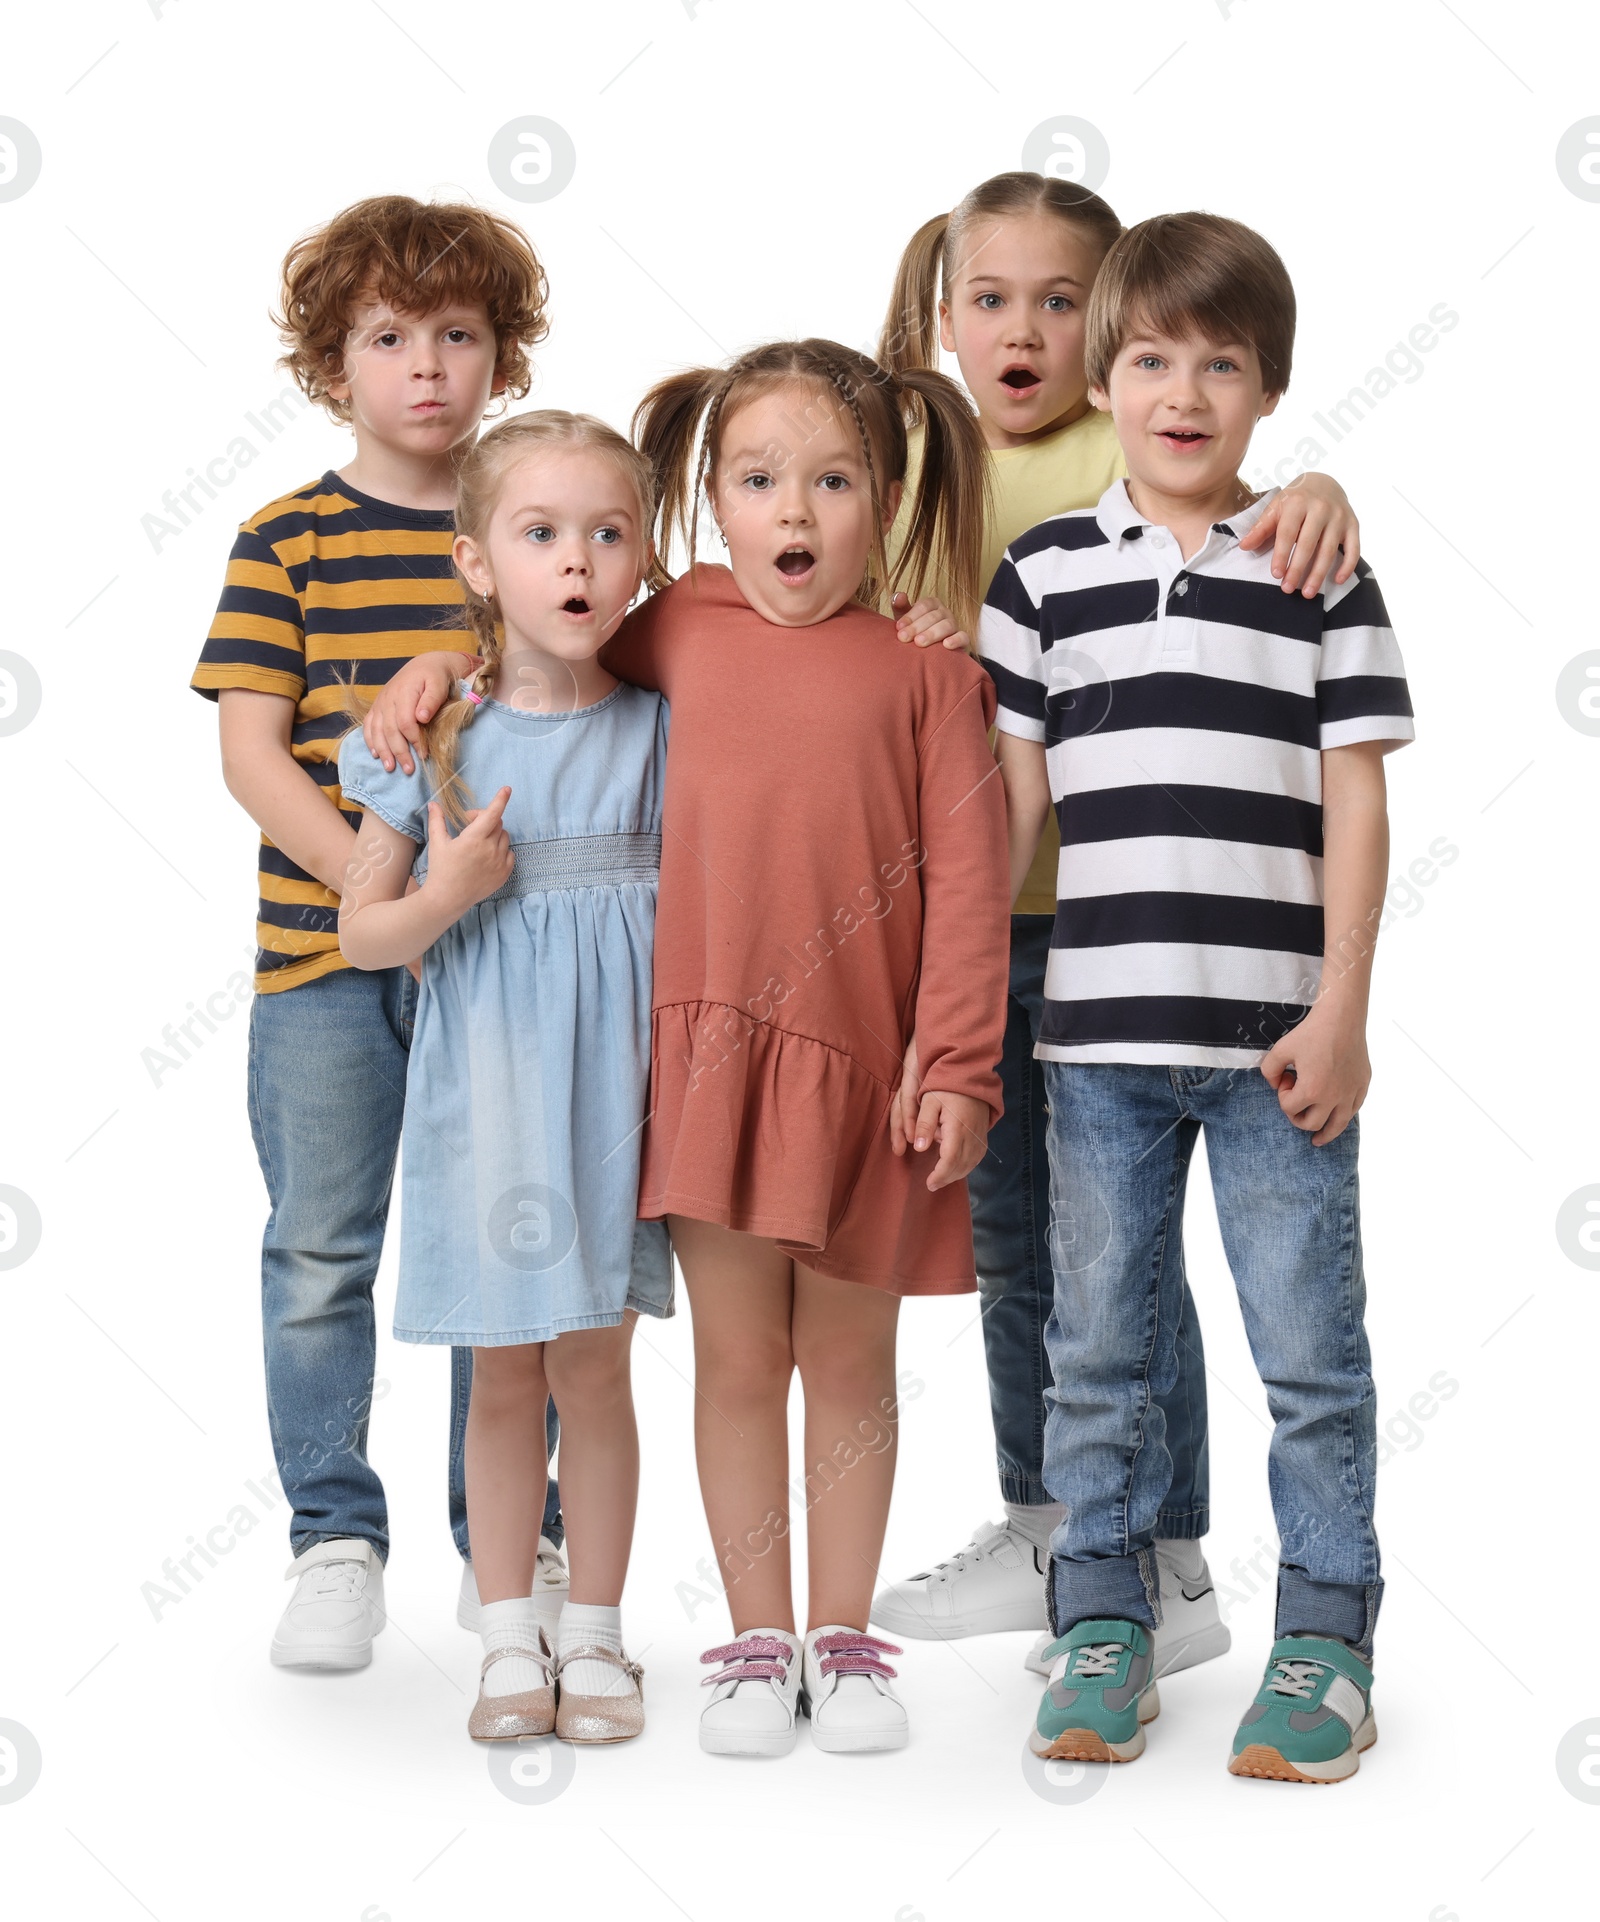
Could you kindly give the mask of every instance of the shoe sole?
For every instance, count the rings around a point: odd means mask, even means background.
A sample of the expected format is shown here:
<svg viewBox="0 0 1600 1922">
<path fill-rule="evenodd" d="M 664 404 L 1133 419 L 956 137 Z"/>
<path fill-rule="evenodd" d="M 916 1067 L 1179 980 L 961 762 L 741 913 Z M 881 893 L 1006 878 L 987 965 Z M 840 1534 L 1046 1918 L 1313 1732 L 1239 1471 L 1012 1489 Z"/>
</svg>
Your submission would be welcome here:
<svg viewBox="0 0 1600 1922">
<path fill-rule="evenodd" d="M 937 1622 L 892 1603 L 875 1602 L 870 1612 L 870 1620 L 893 1636 L 916 1640 L 948 1641 L 995 1633 L 1026 1631 L 1038 1632 L 1049 1627 L 1042 1601 L 1039 1605 L 1025 1610 L 1016 1605 L 957 1618 L 949 1622 Z"/>
<path fill-rule="evenodd" d="M 786 1732 L 734 1731 L 708 1730 L 702 1727 L 699 1733 L 699 1747 L 708 1754 L 762 1758 L 783 1756 L 791 1752 L 797 1740 L 797 1729 L 792 1728 Z"/>
<path fill-rule="evenodd" d="M 1347 1779 L 1358 1770 L 1360 1754 L 1373 1746 L 1377 1738 L 1375 1719 L 1370 1715 L 1355 1732 L 1351 1745 L 1343 1754 L 1325 1763 L 1291 1763 L 1276 1748 L 1262 1744 L 1250 1745 L 1228 1762 L 1229 1772 L 1242 1777 L 1324 1785 Z"/>
<path fill-rule="evenodd" d="M 272 1665 L 282 1668 L 306 1668 L 324 1670 L 355 1670 L 369 1665 L 372 1659 L 372 1644 L 369 1639 L 365 1644 L 354 1647 L 338 1645 L 282 1645 L 274 1641 L 269 1652 Z"/>
<path fill-rule="evenodd" d="M 1029 1737 L 1029 1746 L 1034 1754 L 1045 1760 L 1071 1760 L 1085 1762 L 1113 1763 L 1131 1761 L 1143 1753 L 1146 1746 L 1145 1725 L 1160 1714 L 1159 1694 L 1153 1682 L 1140 1699 L 1137 1726 L 1133 1736 L 1124 1742 L 1108 1742 L 1099 1732 L 1089 1729 L 1066 1729 L 1046 1743 L 1036 1728 Z"/>
</svg>

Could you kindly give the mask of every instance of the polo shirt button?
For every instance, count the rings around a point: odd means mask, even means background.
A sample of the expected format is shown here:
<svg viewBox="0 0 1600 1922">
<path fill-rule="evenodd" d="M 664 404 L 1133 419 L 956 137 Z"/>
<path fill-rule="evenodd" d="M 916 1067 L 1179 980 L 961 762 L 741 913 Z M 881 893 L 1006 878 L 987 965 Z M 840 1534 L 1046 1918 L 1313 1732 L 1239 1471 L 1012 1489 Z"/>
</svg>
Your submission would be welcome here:
<svg viewBox="0 0 1600 1922">
<path fill-rule="evenodd" d="M 1150 537 L 1152 546 L 1159 548 L 1164 548 L 1168 543 L 1167 536 L 1160 532 L 1153 532 Z"/>
<path fill-rule="evenodd" d="M 1189 583 L 1187 577 L 1181 577 L 1175 581 L 1173 591 L 1175 595 L 1181 596 L 1187 594 Z"/>
</svg>

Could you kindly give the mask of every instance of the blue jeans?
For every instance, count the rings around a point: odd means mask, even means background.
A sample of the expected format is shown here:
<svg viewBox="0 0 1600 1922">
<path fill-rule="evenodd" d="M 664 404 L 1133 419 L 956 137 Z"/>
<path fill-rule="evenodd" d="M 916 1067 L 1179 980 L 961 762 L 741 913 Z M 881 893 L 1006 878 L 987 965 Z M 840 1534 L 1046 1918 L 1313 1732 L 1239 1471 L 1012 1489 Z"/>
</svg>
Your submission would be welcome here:
<svg viewBox="0 0 1600 1922">
<path fill-rule="evenodd" d="M 1011 919 L 1011 967 L 1007 1025 L 1000 1069 L 1005 1111 L 989 1135 L 986 1156 L 968 1178 L 990 1398 L 1002 1500 L 1022 1505 L 1043 1505 L 1053 1500 L 1044 1481 L 1046 1413 L 1049 1367 L 1044 1333 L 1055 1300 L 1050 1241 L 1050 1181 L 1044 1065 L 1032 1055 L 1042 1016 L 1044 977 L 1053 920 L 1050 915 L 1018 914 Z M 1155 1532 L 1159 1538 L 1195 1538 L 1208 1528 L 1208 1451 L 1204 1364 L 1198 1319 L 1185 1285 L 1176 1379 L 1163 1399 L 1168 1450 L 1173 1460 L 1172 1483 Z"/>
<path fill-rule="evenodd" d="M 1373 1514 L 1375 1399 L 1366 1334 L 1357 1177 L 1358 1125 L 1320 1149 L 1287 1119 L 1259 1070 L 1049 1062 L 1050 1150 L 1054 1217 L 1075 1227 L 1074 1258 L 1057 1262 L 1054 1309 L 1045 1332 L 1054 1376 L 1046 1430 L 1045 1484 L 1068 1511 L 1051 1542 L 1050 1620 L 1057 1634 L 1091 1616 L 1159 1624 L 1159 1584 L 1153 1551 L 1175 1470 L 1163 1400 L 1175 1384 L 1185 1288 L 1181 1217 L 1190 1159 L 1203 1124 L 1219 1224 L 1252 1352 L 1275 1424 L 1268 1455 L 1269 1484 L 1280 1541 L 1276 1634 L 1311 1633 L 1340 1638 L 1368 1659 L 1382 1590 Z"/>
<path fill-rule="evenodd" d="M 381 1254 L 402 1119 L 417 986 L 405 968 L 367 972 L 347 967 L 288 990 L 255 996 L 251 1013 L 248 1075 L 250 1120 L 271 1207 L 262 1248 L 262 1306 L 269 1423 L 277 1469 L 292 1510 L 290 1537 L 293 1555 L 331 1539 L 367 1539 L 386 1560 L 389 1543 L 384 1490 L 366 1455 L 376 1351 L 372 1292 Z M 448 1483 L 452 1532 L 462 1554 L 468 1553 L 462 1458 L 472 1355 L 470 1349 L 454 1351 Z M 557 1491 L 550 1483 L 544 1529 L 559 1539 Z"/>
</svg>

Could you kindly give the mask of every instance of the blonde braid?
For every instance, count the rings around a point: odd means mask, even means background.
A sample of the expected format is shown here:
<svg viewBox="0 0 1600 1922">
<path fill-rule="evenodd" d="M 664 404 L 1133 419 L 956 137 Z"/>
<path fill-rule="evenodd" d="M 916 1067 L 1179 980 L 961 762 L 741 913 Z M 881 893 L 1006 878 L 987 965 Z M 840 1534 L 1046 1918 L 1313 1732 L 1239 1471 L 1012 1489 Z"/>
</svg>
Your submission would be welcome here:
<svg viewBox="0 0 1600 1922">
<path fill-rule="evenodd" d="M 869 572 L 858 597 L 867 605 L 875 605 L 887 581 L 888 565 L 882 525 L 883 512 L 870 434 L 857 397 L 856 389 L 847 362 L 830 360 L 827 367 L 828 377 L 849 408 L 858 430 L 868 474 L 873 513 L 872 526 L 872 551 Z M 897 405 L 899 383 L 888 375 L 888 383 L 894 391 Z"/>
</svg>

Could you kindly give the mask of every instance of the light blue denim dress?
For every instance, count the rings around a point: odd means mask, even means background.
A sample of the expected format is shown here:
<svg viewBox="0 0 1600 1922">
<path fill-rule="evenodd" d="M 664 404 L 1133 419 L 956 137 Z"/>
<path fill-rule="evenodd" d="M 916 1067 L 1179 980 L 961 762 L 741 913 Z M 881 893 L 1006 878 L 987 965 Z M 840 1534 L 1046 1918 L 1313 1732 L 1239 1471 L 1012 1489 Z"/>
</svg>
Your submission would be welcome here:
<svg viewBox="0 0 1600 1922">
<path fill-rule="evenodd" d="M 458 763 L 467 807 L 484 807 L 503 784 L 512 790 L 504 817 L 517 865 L 509 882 L 449 928 L 425 954 L 409 1067 L 401 1153 L 401 1249 L 394 1335 L 418 1343 L 492 1346 L 545 1341 L 570 1330 L 618 1324 L 626 1307 L 659 1317 L 673 1313 L 671 1261 L 664 1223 L 636 1221 L 640 1148 L 649 1085 L 653 945 L 668 715 L 660 695 L 624 684 L 594 706 L 549 716 L 487 700 L 461 736 Z M 432 763 L 386 773 L 356 730 L 343 740 L 338 764 L 345 805 L 370 811 L 420 844 L 416 874 L 424 878 Z"/>
</svg>

